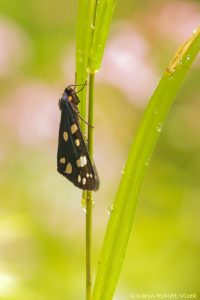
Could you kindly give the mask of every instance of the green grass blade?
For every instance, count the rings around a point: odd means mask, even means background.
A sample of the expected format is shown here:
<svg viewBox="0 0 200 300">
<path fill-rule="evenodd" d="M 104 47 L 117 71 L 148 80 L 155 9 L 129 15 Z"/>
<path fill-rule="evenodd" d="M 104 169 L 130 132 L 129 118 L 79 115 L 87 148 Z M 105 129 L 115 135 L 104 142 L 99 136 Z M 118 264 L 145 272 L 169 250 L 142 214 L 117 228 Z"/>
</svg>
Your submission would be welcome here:
<svg viewBox="0 0 200 300">
<path fill-rule="evenodd" d="M 79 0 L 78 3 L 77 24 L 76 45 L 76 84 L 83 84 L 86 80 L 88 76 L 88 63 L 91 45 L 92 37 L 92 27 L 94 16 L 94 11 L 96 0 Z M 84 89 L 79 93 L 80 103 L 80 113 L 83 118 L 86 119 L 86 89 Z M 85 123 L 81 121 L 81 126 L 83 131 L 85 131 Z"/>
<path fill-rule="evenodd" d="M 106 43 L 109 30 L 116 4 L 117 0 L 102 0 L 98 1 L 96 0 L 96 6 L 94 18 L 93 34 L 92 39 L 91 50 L 89 60 L 89 73 L 93 73 L 97 72 L 100 68 L 101 63 Z"/>
<path fill-rule="evenodd" d="M 108 34 L 110 27 L 110 25 L 116 4 L 116 0 L 79 0 L 78 3 L 77 26 L 76 45 L 76 81 L 78 85 L 84 83 L 88 76 L 88 73 L 95 73 L 100 67 Z M 81 115 L 85 120 L 86 110 L 86 89 L 84 89 L 79 93 L 80 103 L 80 111 Z M 81 126 L 83 131 L 85 131 L 85 124 L 81 121 Z"/>
<path fill-rule="evenodd" d="M 105 236 L 100 258 L 99 266 L 94 287 L 92 300 L 108 300 L 112 299 L 117 283 L 121 269 L 134 217 L 135 208 L 140 190 L 149 161 L 154 150 L 164 122 L 180 86 L 188 70 L 196 56 L 200 50 L 200 28 L 194 32 L 194 33 L 178 50 L 169 66 L 166 70 L 149 102 L 148 106 L 141 121 L 135 140 L 131 148 L 125 168 L 114 203 L 113 208 Z"/>
</svg>

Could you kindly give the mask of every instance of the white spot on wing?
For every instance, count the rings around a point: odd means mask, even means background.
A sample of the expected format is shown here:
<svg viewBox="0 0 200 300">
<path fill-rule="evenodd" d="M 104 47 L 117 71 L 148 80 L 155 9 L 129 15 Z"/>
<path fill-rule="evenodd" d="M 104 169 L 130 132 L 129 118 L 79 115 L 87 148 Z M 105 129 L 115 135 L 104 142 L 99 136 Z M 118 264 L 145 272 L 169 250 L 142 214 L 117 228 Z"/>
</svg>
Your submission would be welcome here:
<svg viewBox="0 0 200 300">
<path fill-rule="evenodd" d="M 85 176 L 82 180 L 83 185 L 87 184 L 86 183 L 86 179 Z"/>
<path fill-rule="evenodd" d="M 82 176 L 78 175 L 78 180 L 79 184 L 81 181 L 81 177 Z"/>
<path fill-rule="evenodd" d="M 77 166 L 79 167 L 83 167 L 87 164 L 87 160 L 86 156 L 80 156 L 80 158 L 75 162 L 77 162 Z"/>
</svg>

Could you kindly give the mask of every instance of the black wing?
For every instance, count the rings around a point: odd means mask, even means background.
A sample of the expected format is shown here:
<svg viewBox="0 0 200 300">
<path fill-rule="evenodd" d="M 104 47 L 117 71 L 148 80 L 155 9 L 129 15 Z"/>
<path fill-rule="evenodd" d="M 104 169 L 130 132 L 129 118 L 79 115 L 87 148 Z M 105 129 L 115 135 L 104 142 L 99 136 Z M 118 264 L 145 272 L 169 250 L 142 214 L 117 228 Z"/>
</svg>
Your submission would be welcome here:
<svg viewBox="0 0 200 300">
<path fill-rule="evenodd" d="M 69 102 L 61 111 L 61 119 L 59 131 L 58 149 L 57 156 L 57 169 L 59 173 L 60 173 L 72 182 L 76 186 L 84 190 L 97 190 L 99 187 L 99 181 L 97 173 L 95 168 L 93 168 L 80 128 L 77 118 L 76 114 L 70 104 Z"/>
</svg>

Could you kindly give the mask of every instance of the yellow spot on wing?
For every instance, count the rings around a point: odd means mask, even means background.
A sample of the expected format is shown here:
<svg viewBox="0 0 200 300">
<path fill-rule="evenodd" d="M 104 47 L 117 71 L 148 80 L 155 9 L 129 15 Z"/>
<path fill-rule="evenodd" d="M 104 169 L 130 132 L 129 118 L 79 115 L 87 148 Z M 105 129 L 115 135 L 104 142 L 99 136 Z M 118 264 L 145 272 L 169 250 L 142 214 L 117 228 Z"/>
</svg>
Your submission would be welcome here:
<svg viewBox="0 0 200 300">
<path fill-rule="evenodd" d="M 65 173 L 70 174 L 72 173 L 72 166 L 70 162 L 69 161 L 66 167 Z"/>
<path fill-rule="evenodd" d="M 68 134 L 65 130 L 63 133 L 63 137 L 64 141 L 67 141 L 68 139 Z"/>
<path fill-rule="evenodd" d="M 77 147 L 80 146 L 80 141 L 81 140 L 77 139 L 76 138 L 75 143 Z"/>
<path fill-rule="evenodd" d="M 65 164 L 66 160 L 65 161 L 65 157 L 61 157 L 63 158 L 60 158 L 60 163 Z"/>
<path fill-rule="evenodd" d="M 71 127 L 71 133 L 74 134 L 78 129 L 77 125 L 75 124 L 74 123 Z"/>
</svg>

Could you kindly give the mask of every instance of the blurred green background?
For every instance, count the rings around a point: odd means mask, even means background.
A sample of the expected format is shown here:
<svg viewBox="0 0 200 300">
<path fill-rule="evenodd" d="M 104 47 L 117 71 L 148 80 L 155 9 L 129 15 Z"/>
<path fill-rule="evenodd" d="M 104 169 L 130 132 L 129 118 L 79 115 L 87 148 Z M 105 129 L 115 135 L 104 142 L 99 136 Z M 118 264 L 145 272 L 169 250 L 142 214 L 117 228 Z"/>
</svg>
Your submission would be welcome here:
<svg viewBox="0 0 200 300">
<path fill-rule="evenodd" d="M 57 138 L 60 114 L 57 104 L 64 87 L 74 83 L 75 63 L 76 1 L 0 0 L 0 7 L 0 189 L 0 299 L 19 300 L 48 300 L 84 299 L 85 295 L 85 213 L 80 202 L 81 192 L 56 172 Z M 199 231 L 200 201 L 200 92 L 199 88 L 200 62 L 198 58 L 188 75 L 165 124 L 159 143 L 148 170 L 138 204 L 133 228 L 115 300 L 134 299 L 142 299 L 142 295 L 154 295 L 154 299 L 160 299 L 159 293 L 169 299 L 169 293 L 177 293 L 179 298 L 184 293 L 196 294 L 196 299 L 200 299 L 200 236 Z M 97 76 L 95 108 L 95 159 L 101 181 L 101 188 L 95 195 L 93 234 L 93 275 L 95 275 L 101 245 L 113 200 L 134 134 L 149 97 L 153 91 L 162 73 L 178 47 L 192 32 L 200 22 L 200 1 L 169 1 L 119 0 L 104 57 L 102 68 Z"/>
</svg>

